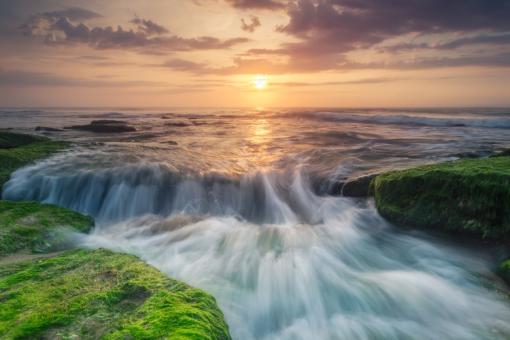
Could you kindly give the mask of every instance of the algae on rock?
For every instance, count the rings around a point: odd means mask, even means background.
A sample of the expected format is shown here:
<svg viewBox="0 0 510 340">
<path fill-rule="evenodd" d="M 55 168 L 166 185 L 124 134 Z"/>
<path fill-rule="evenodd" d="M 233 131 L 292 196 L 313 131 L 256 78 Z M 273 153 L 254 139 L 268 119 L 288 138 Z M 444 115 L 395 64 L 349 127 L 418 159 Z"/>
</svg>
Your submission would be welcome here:
<svg viewBox="0 0 510 340">
<path fill-rule="evenodd" d="M 33 136 L 24 134 L 19 134 L 10 132 L 0 131 L 0 192 L 3 185 L 9 178 L 10 174 L 17 169 L 33 162 L 49 156 L 68 147 L 71 143 L 60 141 L 54 141 L 44 137 Z"/>
<path fill-rule="evenodd" d="M 0 200 L 0 256 L 3 256 L 20 251 L 25 252 L 45 252 L 61 250 L 68 246 L 68 242 L 65 231 L 69 229 L 81 232 L 88 232 L 94 224 L 93 219 L 71 210 L 51 205 L 34 202 L 17 202 Z"/>
<path fill-rule="evenodd" d="M 46 339 L 78 337 L 84 339 L 124 339 L 128 338 L 143 339 L 230 339 L 228 328 L 214 298 L 202 291 L 166 277 L 158 271 L 131 255 L 119 254 L 104 250 L 86 251 L 88 250 L 71 251 L 57 257 L 7 266 L 0 268 L 0 300 L 2 304 L 0 311 L 0 338 L 31 338 Z"/>
<path fill-rule="evenodd" d="M 469 159 L 424 166 L 406 170 L 389 172 L 377 176 L 372 182 L 377 208 L 381 215 L 398 224 L 427 228 L 433 228 L 460 234 L 501 241 L 510 239 L 510 157 L 496 157 L 480 159 Z"/>
</svg>

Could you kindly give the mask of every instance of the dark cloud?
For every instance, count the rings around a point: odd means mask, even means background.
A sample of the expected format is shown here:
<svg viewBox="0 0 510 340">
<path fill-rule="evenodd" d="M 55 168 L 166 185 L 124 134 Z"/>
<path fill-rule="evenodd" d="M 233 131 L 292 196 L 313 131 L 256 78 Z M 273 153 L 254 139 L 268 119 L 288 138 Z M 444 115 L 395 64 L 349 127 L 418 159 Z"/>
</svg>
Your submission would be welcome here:
<svg viewBox="0 0 510 340">
<path fill-rule="evenodd" d="M 160 35 L 165 34 L 170 32 L 164 27 L 158 24 L 157 24 L 150 20 L 141 19 L 141 18 L 136 17 L 130 21 L 131 23 L 136 24 L 139 31 L 145 32 L 148 36 L 155 35 Z"/>
<path fill-rule="evenodd" d="M 156 53 L 176 51 L 202 50 L 209 49 L 226 49 L 238 44 L 246 43 L 249 39 L 240 37 L 224 40 L 208 36 L 192 38 L 185 38 L 174 35 L 168 35 L 169 31 L 164 27 L 150 20 L 135 18 L 130 21 L 136 28 L 126 29 L 119 25 L 116 29 L 110 26 L 104 27 L 90 27 L 82 22 L 76 23 L 67 16 L 63 16 L 61 11 L 44 13 L 32 16 L 21 28 L 22 32 L 27 36 L 44 38 L 45 43 L 57 45 L 74 44 L 85 44 L 97 49 L 130 49 L 145 53 Z"/>
<path fill-rule="evenodd" d="M 261 25 L 259 18 L 255 16 L 250 16 L 250 18 L 249 22 L 244 19 L 241 19 L 241 29 L 248 32 L 254 32 L 256 28 L 260 27 Z"/>
<path fill-rule="evenodd" d="M 277 9 L 282 9 L 286 7 L 286 1 L 276 0 L 224 0 L 232 6 L 239 9 L 270 9 L 272 10 Z"/>
<path fill-rule="evenodd" d="M 164 63 L 160 65 L 153 65 L 155 66 L 159 66 L 169 68 L 178 71 L 188 72 L 195 73 L 201 73 L 208 69 L 208 67 L 204 64 L 194 62 L 182 59 L 171 59 L 173 60 L 169 60 Z M 211 73 L 213 72 L 209 72 L 207 73 Z"/>
<path fill-rule="evenodd" d="M 420 0 L 323 0 L 319 1 L 309 0 L 300 0 L 289 7 L 288 13 L 291 21 L 280 30 L 292 34 L 299 35 L 313 31 L 332 31 L 343 34 L 343 39 L 372 42 L 380 40 L 388 37 L 410 32 L 435 33 L 440 32 L 486 30 L 497 31 L 510 30 L 510 1 L 506 0 Z"/>
<path fill-rule="evenodd" d="M 483 55 L 479 55 L 448 57 L 432 57 L 409 60 L 386 62 L 359 63 L 355 61 L 350 61 L 346 60 L 343 62 L 338 64 L 337 68 L 340 69 L 350 70 L 357 69 L 380 69 L 403 70 L 413 70 L 418 69 L 441 68 L 466 67 L 510 67 L 510 52 L 502 52 L 502 53 Z"/>
<path fill-rule="evenodd" d="M 289 20 L 287 24 L 277 28 L 278 31 L 297 38 L 298 42 L 284 44 L 272 52 L 288 56 L 290 66 L 319 64 L 325 70 L 337 67 L 347 53 L 357 50 L 370 49 L 389 39 L 404 37 L 411 32 L 427 40 L 429 36 L 454 33 L 459 37 L 456 41 L 435 46 L 441 49 L 451 49 L 481 43 L 506 44 L 510 26 L 510 0 L 377 0 L 299 0 L 291 3 L 287 10 Z M 429 47 L 428 42 L 416 45 L 406 42 L 399 46 L 404 49 L 412 47 L 425 48 Z M 263 54 L 266 52 L 252 50 L 252 54 Z M 468 37 L 478 33 L 479 38 Z M 451 55 L 451 59 L 455 59 L 455 55 Z"/>
<path fill-rule="evenodd" d="M 71 20 L 76 21 L 87 20 L 101 17 L 101 15 L 95 12 L 85 9 L 77 7 L 73 7 L 75 8 L 70 8 L 63 10 L 48 12 L 43 13 L 42 16 L 53 17 L 66 17 Z"/>
<path fill-rule="evenodd" d="M 431 44 L 427 43 L 418 43 L 420 44 L 407 43 L 392 45 L 384 48 L 384 50 L 395 52 L 400 51 L 420 49 L 433 49 L 442 50 L 455 49 L 467 46 L 474 45 L 510 45 L 510 33 L 505 34 L 493 35 L 486 34 L 479 35 L 460 38 L 446 42 L 440 43 Z"/>
</svg>

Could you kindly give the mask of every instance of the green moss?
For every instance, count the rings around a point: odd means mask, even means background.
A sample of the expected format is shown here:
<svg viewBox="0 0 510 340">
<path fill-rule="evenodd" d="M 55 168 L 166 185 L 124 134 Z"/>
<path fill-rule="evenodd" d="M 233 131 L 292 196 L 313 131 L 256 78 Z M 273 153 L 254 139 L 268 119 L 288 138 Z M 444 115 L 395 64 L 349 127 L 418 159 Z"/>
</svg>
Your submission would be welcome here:
<svg viewBox="0 0 510 340">
<path fill-rule="evenodd" d="M 69 147 L 70 143 L 59 141 L 53 141 L 48 138 L 0 131 L 0 188 L 9 178 L 10 174 L 18 168 L 29 164 L 35 161 L 49 156 L 54 153 Z"/>
<path fill-rule="evenodd" d="M 496 240 L 510 239 L 510 157 L 496 157 L 481 159 L 470 159 L 420 167 L 407 170 L 390 172 L 377 176 L 372 183 L 377 207 L 380 213 L 394 223 L 426 228 L 435 228 L 461 234 Z"/>
<path fill-rule="evenodd" d="M 65 248 L 66 244 L 65 229 L 72 228 L 82 232 L 87 232 L 94 224 L 93 220 L 89 217 L 70 210 L 52 205 L 42 204 L 34 202 L 22 202 L 0 201 L 0 256 L 20 251 L 41 252 L 53 251 Z"/>
<path fill-rule="evenodd" d="M 202 291 L 166 277 L 155 269 L 143 263 L 133 256 L 113 253 L 105 250 L 88 251 L 81 250 L 68 252 L 53 258 L 0 267 L 0 338 L 29 339 L 79 338 L 84 339 L 230 339 L 227 326 L 214 298 Z"/>
<path fill-rule="evenodd" d="M 30 135 L 24 134 L 15 133 L 6 131 L 0 131 L 0 149 L 8 148 L 12 148 L 21 146 L 37 142 L 45 141 L 49 140 L 47 138 Z"/>
<path fill-rule="evenodd" d="M 507 282 L 510 283 L 510 259 L 506 259 L 508 260 L 502 262 L 500 265 L 498 272 L 501 277 Z"/>
</svg>

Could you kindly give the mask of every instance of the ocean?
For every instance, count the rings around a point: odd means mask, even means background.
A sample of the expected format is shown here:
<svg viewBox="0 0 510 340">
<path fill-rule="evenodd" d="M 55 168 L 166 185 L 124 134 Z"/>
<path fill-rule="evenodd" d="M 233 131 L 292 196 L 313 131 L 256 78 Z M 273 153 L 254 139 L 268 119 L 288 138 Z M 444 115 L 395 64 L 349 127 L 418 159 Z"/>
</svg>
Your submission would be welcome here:
<svg viewBox="0 0 510 340">
<path fill-rule="evenodd" d="M 510 337 L 510 304 L 504 294 L 505 289 L 494 274 L 499 249 L 456 244 L 443 235 L 395 227 L 378 215 L 371 198 L 344 198 L 336 188 L 350 178 L 458 158 L 486 156 L 510 146 L 510 109 L 478 108 L 434 109 L 334 109 L 328 108 L 266 109 L 73 108 L 9 109 L 0 109 L 0 127 L 27 133 L 36 133 L 73 142 L 73 148 L 15 172 L 2 189 L 2 199 L 42 201 L 70 208 L 95 217 L 96 226 L 90 235 L 71 235 L 82 247 L 101 247 L 135 254 L 168 275 L 210 292 L 222 308 L 234 339 L 505 339 Z M 137 130 L 121 133 L 99 133 L 65 128 L 88 123 L 94 120 L 120 120 Z"/>
</svg>

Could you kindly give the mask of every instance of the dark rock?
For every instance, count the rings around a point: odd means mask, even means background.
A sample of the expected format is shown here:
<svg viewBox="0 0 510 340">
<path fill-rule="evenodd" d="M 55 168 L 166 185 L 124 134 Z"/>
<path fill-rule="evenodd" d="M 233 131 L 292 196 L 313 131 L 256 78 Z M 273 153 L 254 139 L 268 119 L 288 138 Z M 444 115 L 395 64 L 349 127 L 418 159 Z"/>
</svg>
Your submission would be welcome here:
<svg viewBox="0 0 510 340">
<path fill-rule="evenodd" d="M 38 126 L 35 129 L 35 131 L 50 132 L 54 132 L 63 131 L 62 129 L 54 128 L 50 127 Z"/>
<path fill-rule="evenodd" d="M 89 124 L 92 125 L 125 125 L 129 124 L 125 121 L 117 120 L 110 120 L 104 119 L 102 120 L 94 120 Z"/>
<path fill-rule="evenodd" d="M 372 181 L 378 174 L 372 174 L 370 175 L 362 176 L 352 179 L 348 179 L 342 187 L 341 192 L 342 196 L 353 197 L 367 197 L 373 194 L 370 189 L 370 185 Z"/>
<path fill-rule="evenodd" d="M 499 157 L 510 156 L 510 149 L 505 149 L 495 154 L 490 156 L 491 157 Z"/>
<path fill-rule="evenodd" d="M 191 125 L 190 123 L 184 122 L 169 122 L 164 124 L 165 126 L 174 127 L 186 127 Z"/>
<path fill-rule="evenodd" d="M 452 155 L 453 157 L 462 158 L 479 158 L 483 157 L 487 155 L 487 153 L 481 152 L 465 152 L 461 153 L 457 153 Z"/>
<path fill-rule="evenodd" d="M 26 145 L 37 142 L 49 141 L 43 137 L 35 136 L 24 134 L 10 132 L 0 131 L 0 149 L 6 149 L 18 147 Z"/>
<path fill-rule="evenodd" d="M 129 125 L 125 121 L 113 120 L 93 120 L 90 124 L 86 125 L 77 125 L 66 127 L 64 128 L 68 129 L 81 130 L 94 132 L 99 133 L 116 133 L 133 132 L 137 130 Z"/>
</svg>

